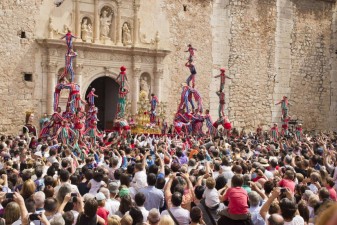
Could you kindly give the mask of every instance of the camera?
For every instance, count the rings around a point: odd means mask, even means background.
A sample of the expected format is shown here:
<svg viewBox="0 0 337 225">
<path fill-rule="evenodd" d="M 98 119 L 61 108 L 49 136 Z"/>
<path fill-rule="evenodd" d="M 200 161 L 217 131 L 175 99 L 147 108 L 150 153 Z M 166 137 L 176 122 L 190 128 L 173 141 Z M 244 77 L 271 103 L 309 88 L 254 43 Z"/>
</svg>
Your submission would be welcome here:
<svg viewBox="0 0 337 225">
<path fill-rule="evenodd" d="M 6 193 L 6 197 L 5 195 L 6 199 L 13 199 L 14 193 Z"/>
<path fill-rule="evenodd" d="M 40 220 L 38 216 L 40 216 L 40 214 L 33 214 L 29 215 L 30 222 L 31 221 L 38 220 Z"/>
</svg>

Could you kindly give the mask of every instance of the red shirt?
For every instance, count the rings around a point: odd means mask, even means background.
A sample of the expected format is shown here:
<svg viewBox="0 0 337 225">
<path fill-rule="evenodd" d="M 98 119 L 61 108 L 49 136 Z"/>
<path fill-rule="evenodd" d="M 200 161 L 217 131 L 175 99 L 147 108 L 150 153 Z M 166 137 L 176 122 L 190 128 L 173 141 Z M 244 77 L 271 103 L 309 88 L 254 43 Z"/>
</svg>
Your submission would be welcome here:
<svg viewBox="0 0 337 225">
<path fill-rule="evenodd" d="M 327 187 L 328 190 L 330 194 L 330 198 L 334 201 L 337 201 L 337 196 L 336 192 L 333 187 Z"/>
<path fill-rule="evenodd" d="M 248 207 L 248 198 L 247 191 L 241 187 L 234 187 L 228 189 L 224 197 L 224 201 L 229 200 L 228 211 L 230 214 L 246 214 L 249 212 Z"/>
<path fill-rule="evenodd" d="M 289 189 L 293 194 L 295 191 L 295 182 L 291 180 L 287 179 L 282 179 L 279 183 L 279 185 L 280 187 L 289 188 Z"/>
<path fill-rule="evenodd" d="M 97 211 L 97 215 L 99 216 L 105 220 L 105 225 L 107 225 L 109 212 L 103 207 L 98 207 Z"/>
</svg>

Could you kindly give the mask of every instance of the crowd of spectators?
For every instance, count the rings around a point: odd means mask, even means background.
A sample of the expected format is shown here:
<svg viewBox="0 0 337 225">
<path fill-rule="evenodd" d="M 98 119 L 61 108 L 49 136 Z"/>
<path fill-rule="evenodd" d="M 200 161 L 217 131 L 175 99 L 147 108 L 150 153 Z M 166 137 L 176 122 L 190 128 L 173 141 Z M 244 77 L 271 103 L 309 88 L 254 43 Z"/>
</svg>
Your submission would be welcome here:
<svg viewBox="0 0 337 225">
<path fill-rule="evenodd" d="M 157 225 L 186 225 L 190 224 L 225 225 L 237 224 L 244 225 L 335 225 L 337 220 L 337 199 L 336 190 L 337 184 L 336 143 L 337 135 L 333 133 L 323 133 L 303 136 L 302 141 L 287 135 L 274 142 L 267 134 L 256 135 L 243 132 L 239 134 L 234 133 L 228 137 L 214 137 L 206 136 L 199 138 L 191 136 L 150 135 L 146 134 L 121 136 L 115 133 L 104 134 L 104 138 L 91 148 L 76 148 L 64 145 L 54 139 L 35 139 L 33 146 L 25 136 L 1 136 L 0 141 L 0 188 L 1 216 L 0 224 L 13 225 L 136 225 L 140 224 Z"/>
</svg>

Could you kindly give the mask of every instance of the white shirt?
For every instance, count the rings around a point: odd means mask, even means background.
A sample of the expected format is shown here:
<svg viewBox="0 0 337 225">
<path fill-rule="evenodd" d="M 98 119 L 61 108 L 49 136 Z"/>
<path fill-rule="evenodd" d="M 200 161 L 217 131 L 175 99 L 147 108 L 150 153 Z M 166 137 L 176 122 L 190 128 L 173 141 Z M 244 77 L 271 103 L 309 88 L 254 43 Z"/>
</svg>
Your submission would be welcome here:
<svg viewBox="0 0 337 225">
<path fill-rule="evenodd" d="M 146 172 L 142 170 L 143 171 L 138 171 L 136 172 L 132 181 L 132 185 L 131 186 L 135 188 L 137 190 L 138 190 L 147 186 L 147 177 Z"/>
<path fill-rule="evenodd" d="M 293 221 L 287 222 L 285 220 L 284 225 L 304 225 L 304 220 L 301 216 L 297 215 L 291 220 Z"/>
<path fill-rule="evenodd" d="M 211 189 L 210 189 L 206 187 L 206 188 L 203 194 L 203 198 L 205 198 L 205 203 L 207 207 L 212 208 L 220 204 L 219 194 L 217 190 L 215 188 Z"/>
<path fill-rule="evenodd" d="M 93 179 L 92 178 L 89 182 L 91 185 L 91 187 L 89 191 L 90 194 L 95 194 L 93 195 L 97 194 L 98 190 L 102 187 L 101 186 L 105 185 L 105 182 L 104 181 L 98 182 Z"/>
<path fill-rule="evenodd" d="M 116 214 L 117 211 L 119 210 L 120 202 L 115 199 L 107 199 L 106 202 L 105 206 L 106 205 L 108 204 L 109 206 L 109 208 L 105 208 L 109 211 L 109 213 L 108 217 L 111 217 Z"/>
<path fill-rule="evenodd" d="M 172 214 L 175 218 L 179 224 L 180 225 L 189 225 L 190 221 L 190 212 L 188 210 L 184 209 L 180 206 L 178 207 L 171 207 L 170 210 Z M 167 215 L 170 216 L 169 212 L 166 210 L 164 210 L 161 214 L 161 216 Z"/>
<path fill-rule="evenodd" d="M 74 220 L 73 225 L 75 225 L 76 224 L 79 213 L 80 212 L 74 211 L 76 210 L 71 210 L 71 212 L 72 212 L 74 216 Z"/>
<path fill-rule="evenodd" d="M 313 193 L 316 194 L 318 193 L 318 189 L 317 186 L 311 183 L 309 186 L 308 186 Z"/>
</svg>

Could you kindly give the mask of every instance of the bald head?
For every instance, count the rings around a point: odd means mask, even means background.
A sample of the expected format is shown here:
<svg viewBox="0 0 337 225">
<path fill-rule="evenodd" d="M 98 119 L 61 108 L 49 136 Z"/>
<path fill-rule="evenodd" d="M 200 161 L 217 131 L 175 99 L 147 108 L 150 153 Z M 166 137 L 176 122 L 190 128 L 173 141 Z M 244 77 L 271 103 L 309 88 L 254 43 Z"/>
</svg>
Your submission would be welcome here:
<svg viewBox="0 0 337 225">
<path fill-rule="evenodd" d="M 284 225 L 284 220 L 282 216 L 278 214 L 271 214 L 269 218 L 268 219 L 268 224 L 266 225 Z"/>
</svg>

